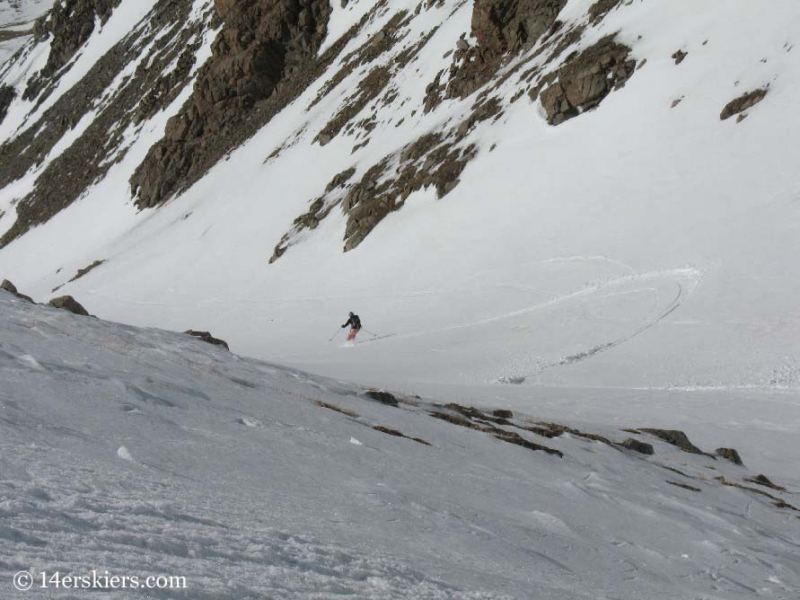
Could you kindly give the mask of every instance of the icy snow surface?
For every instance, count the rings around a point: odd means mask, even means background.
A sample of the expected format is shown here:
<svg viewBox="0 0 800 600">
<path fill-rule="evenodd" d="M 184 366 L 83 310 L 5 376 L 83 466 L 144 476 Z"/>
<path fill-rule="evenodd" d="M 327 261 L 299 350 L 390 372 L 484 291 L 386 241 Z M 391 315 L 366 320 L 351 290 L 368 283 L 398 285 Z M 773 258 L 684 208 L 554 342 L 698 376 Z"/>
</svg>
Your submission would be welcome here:
<svg viewBox="0 0 800 600">
<path fill-rule="evenodd" d="M 151 597 L 232 600 L 263 598 L 393 598 L 680 599 L 795 598 L 800 585 L 798 512 L 776 508 L 766 496 L 717 484 L 715 476 L 738 482 L 750 472 L 726 462 L 686 453 L 650 437 L 657 453 L 649 458 L 568 434 L 551 439 L 528 436 L 565 454 L 563 458 L 520 447 L 428 416 L 433 398 L 407 398 L 396 408 L 370 400 L 358 386 L 240 357 L 185 335 L 113 324 L 27 303 L 0 291 L 0 583 L 3 598 L 83 598 L 87 594 L 39 589 L 17 594 L 10 586 L 14 571 L 84 574 L 94 569 L 122 576 L 172 575 L 186 577 L 187 591 L 161 591 Z M 379 424 L 428 441 L 430 446 L 373 430 Z M 136 592 L 94 592 L 92 598 L 132 598 Z M 620 441 L 631 434 L 610 428 L 598 432 Z M 795 493 L 773 492 L 791 503 Z M 685 483 L 701 491 L 676 487 Z"/>
</svg>

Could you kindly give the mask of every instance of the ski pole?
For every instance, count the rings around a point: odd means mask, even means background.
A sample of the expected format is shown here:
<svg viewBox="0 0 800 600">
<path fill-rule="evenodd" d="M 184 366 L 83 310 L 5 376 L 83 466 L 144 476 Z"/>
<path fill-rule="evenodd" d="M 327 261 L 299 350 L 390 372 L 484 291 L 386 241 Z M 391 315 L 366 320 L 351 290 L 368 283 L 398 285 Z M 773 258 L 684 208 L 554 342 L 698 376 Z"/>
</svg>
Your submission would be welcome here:
<svg viewBox="0 0 800 600">
<path fill-rule="evenodd" d="M 336 332 L 334 334 L 328 341 L 329 344 L 338 334 L 342 328 L 337 328 Z"/>
<path fill-rule="evenodd" d="M 374 337 L 379 337 L 378 334 L 376 334 L 368 330 L 362 328 L 365 332 L 373 336 Z"/>
</svg>

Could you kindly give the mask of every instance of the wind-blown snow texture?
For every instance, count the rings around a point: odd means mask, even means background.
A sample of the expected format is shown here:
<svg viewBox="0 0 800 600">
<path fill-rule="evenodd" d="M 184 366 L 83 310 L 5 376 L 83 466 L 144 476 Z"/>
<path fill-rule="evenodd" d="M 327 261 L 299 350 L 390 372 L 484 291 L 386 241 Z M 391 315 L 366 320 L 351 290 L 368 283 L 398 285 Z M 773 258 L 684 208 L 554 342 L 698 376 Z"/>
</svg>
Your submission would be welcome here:
<svg viewBox="0 0 800 600">
<path fill-rule="evenodd" d="M 796 510 L 775 507 L 768 496 L 720 484 L 713 477 L 739 482 L 751 472 L 728 462 L 686 453 L 648 436 L 636 436 L 655 445 L 656 455 L 647 457 L 568 434 L 547 440 L 520 430 L 532 440 L 564 452 L 564 458 L 526 449 L 429 416 L 431 398 L 407 398 L 395 408 L 369 399 L 359 387 L 240 357 L 185 335 L 113 324 L 23 302 L 0 290 L 0 552 L 0 584 L 4 598 L 54 597 L 55 591 L 38 589 L 16 596 L 9 581 L 16 570 L 81 574 L 97 569 L 116 575 L 177 575 L 186 577 L 187 590 L 162 591 L 152 597 L 243 600 L 249 598 L 398 598 L 677 599 L 794 598 L 800 586 L 797 552 L 800 529 Z M 373 430 L 378 424 L 430 442 L 430 446 Z M 601 432 L 615 441 L 631 435 L 612 428 Z M 130 598 L 134 591 L 100 593 L 98 597 Z M 795 494 L 766 490 L 790 502 Z M 352 417 L 320 404 L 352 412 Z"/>
<path fill-rule="evenodd" d="M 352 182 L 426 133 L 453 132 L 472 112 L 479 92 L 423 111 L 426 91 L 441 70 L 444 85 L 461 35 L 469 44 L 473 1 L 334 2 L 324 51 L 364 19 L 326 73 L 242 146 L 233 150 L 194 185 L 159 208 L 136 211 L 128 180 L 189 97 L 194 75 L 211 56 L 210 0 L 196 0 L 191 23 L 202 29 L 191 74 L 175 100 L 139 122 L 121 122 L 124 141 L 109 153 L 109 170 L 68 207 L 0 250 L 0 274 L 40 301 L 69 292 L 100 318 L 172 330 L 203 329 L 228 341 L 233 351 L 342 380 L 359 381 L 445 401 L 500 407 L 585 427 L 679 427 L 706 450 L 734 444 L 750 468 L 800 486 L 797 440 L 800 433 L 800 272 L 794 266 L 800 251 L 800 122 L 795 117 L 800 88 L 800 7 L 795 0 L 778 0 L 756 11 L 748 0 L 623 1 L 595 25 L 589 25 L 590 0 L 569 0 L 559 15 L 563 29 L 587 27 L 555 57 L 538 45 L 513 57 L 487 85 L 501 112 L 466 129 L 460 146 L 477 149 L 455 188 L 439 200 L 434 186 L 414 192 L 352 251 L 342 252 L 348 217 L 338 205 L 313 228 L 292 235 L 286 253 L 270 265 L 275 247 L 337 175 L 353 167 Z M 71 508 L 29 500 L 73 546 L 81 531 L 110 528 L 102 516 L 146 501 L 128 486 L 138 486 L 170 507 L 155 515 L 141 508 L 136 531 L 163 526 L 197 490 L 233 514 L 224 526 L 204 523 L 177 549 L 157 539 L 162 558 L 178 570 L 204 551 L 237 564 L 250 548 L 282 565 L 278 572 L 247 568 L 254 593 L 300 594 L 329 585 L 389 597 L 414 584 L 420 596 L 502 591 L 518 597 L 622 597 L 729 598 L 756 594 L 797 596 L 797 522 L 743 491 L 717 486 L 700 494 L 664 484 L 664 473 L 611 448 L 563 439 L 564 461 L 427 419 L 417 410 L 392 411 L 363 403 L 350 387 L 239 360 L 167 334 L 118 329 L 138 341 L 119 347 L 114 370 L 125 371 L 125 353 L 140 352 L 135 372 L 116 374 L 119 402 L 148 406 L 147 429 L 123 435 L 131 414 L 99 404 L 111 382 L 93 397 L 87 366 L 101 359 L 103 343 L 80 350 L 76 417 L 38 393 L 74 376 L 44 363 L 72 360 L 50 348 L 57 335 L 25 348 L 25 328 L 16 327 L 2 342 L 6 365 L 36 371 L 17 386 L 26 402 L 0 391 L 23 410 L 39 410 L 31 427 L 41 439 L 64 418 L 84 475 L 65 478 L 73 491 L 95 490 L 97 473 L 123 472 L 87 506 L 84 525 L 72 523 Z M 612 34 L 630 49 L 638 70 L 596 108 L 553 128 L 539 99 L 531 100 L 514 67 L 553 72 L 571 55 Z M 35 128 L 49 128 L 37 120 L 84 77 L 102 54 L 134 30 L 149 32 L 152 1 L 124 0 L 75 55 L 43 104 L 22 99 L 21 91 L 47 60 L 49 40 L 29 46 L 0 72 L 0 82 L 18 90 L 0 127 L 0 140 L 12 140 Z M 17 203 L 35 190 L 41 175 L 81 137 L 138 65 L 132 65 L 25 175 L 0 190 L 0 235 L 15 225 Z M 315 141 L 374 69 L 395 64 L 386 88 L 325 145 Z M 383 435 L 312 404 L 318 396 L 433 443 L 434 449 Z M 401 11 L 409 11 L 389 50 L 340 72 L 349 53 L 380 37 L 379 32 Z M 227 375 L 180 371 L 179 344 L 206 369 L 241 369 L 255 388 L 228 382 Z M 769 91 L 741 122 L 719 116 L 729 101 L 757 88 Z M 345 348 L 338 327 L 353 309 L 366 326 L 355 346 Z M 694 475 L 724 473 L 729 465 L 676 455 Z M 236 588 L 215 589 L 222 567 L 208 577 L 210 597 L 241 597 Z M 322 554 L 356 567 L 317 571 Z M 182 398 L 180 408 L 147 404 L 169 392 Z M 392 60 L 422 40 L 418 55 L 398 67 Z M 2 439 L 17 463 L 32 449 Z M 80 334 L 108 335 L 101 323 L 85 320 Z M 546 546 L 545 557 L 530 553 L 531 535 Z M 38 462 L 60 468 L 45 444 Z M 282 535 L 301 537 L 289 550 L 278 550 Z M 144 533 L 132 535 L 130 548 L 149 547 Z M 101 265 L 72 282 L 78 271 L 102 259 Z M 15 499 L 6 511 L 31 516 Z M 194 518 L 206 513 L 199 504 L 185 508 Z M 220 483 L 195 482 L 210 471 Z M 11 315 L 35 309 L 14 305 Z M 293 393 L 306 399 L 286 406 Z"/>
</svg>

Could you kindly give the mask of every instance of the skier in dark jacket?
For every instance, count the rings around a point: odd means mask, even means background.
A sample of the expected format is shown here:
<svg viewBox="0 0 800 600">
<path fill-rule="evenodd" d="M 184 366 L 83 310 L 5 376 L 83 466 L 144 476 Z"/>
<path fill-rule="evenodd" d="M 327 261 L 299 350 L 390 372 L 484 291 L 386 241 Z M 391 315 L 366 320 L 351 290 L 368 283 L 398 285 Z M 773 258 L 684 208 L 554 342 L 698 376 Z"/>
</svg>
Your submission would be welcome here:
<svg viewBox="0 0 800 600">
<path fill-rule="evenodd" d="M 358 333 L 362 328 L 360 319 L 357 315 L 350 311 L 348 321 L 340 327 L 345 328 L 349 325 L 351 328 L 347 337 L 347 341 L 353 341 Z"/>
</svg>

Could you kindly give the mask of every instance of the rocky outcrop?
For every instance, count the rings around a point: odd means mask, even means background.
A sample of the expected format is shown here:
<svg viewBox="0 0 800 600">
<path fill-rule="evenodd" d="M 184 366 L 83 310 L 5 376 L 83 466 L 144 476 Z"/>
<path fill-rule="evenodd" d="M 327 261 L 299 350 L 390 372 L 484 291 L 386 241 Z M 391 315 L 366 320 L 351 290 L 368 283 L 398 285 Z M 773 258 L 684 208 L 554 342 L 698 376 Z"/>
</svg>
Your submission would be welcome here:
<svg viewBox="0 0 800 600">
<path fill-rule="evenodd" d="M 489 81 L 499 69 L 505 55 L 533 45 L 542 35 L 553 27 L 559 13 L 566 4 L 566 0 L 475 0 L 471 22 L 471 31 L 478 44 L 471 46 L 463 39 L 454 52 L 445 96 L 449 98 L 466 97 Z M 438 102 L 434 93 L 438 84 L 437 79 L 429 89 L 430 97 L 426 99 L 426 109 L 430 110 Z"/>
<path fill-rule="evenodd" d="M 589 17 L 590 23 L 594 25 L 600 21 L 612 10 L 620 4 L 621 0 L 599 0 L 589 8 Z"/>
<path fill-rule="evenodd" d="M 426 134 L 407 146 L 396 156 L 387 157 L 367 171 L 360 181 L 351 187 L 341 205 L 348 218 L 345 233 L 344 251 L 348 251 L 358 246 L 386 215 L 400 208 L 411 193 L 430 186 L 434 186 L 438 198 L 442 198 L 458 185 L 461 172 L 475 155 L 477 149 L 471 145 L 463 148 L 439 134 Z M 398 158 L 401 166 L 393 170 L 393 175 L 386 177 L 392 160 Z"/>
<path fill-rule="evenodd" d="M 503 409 L 496 409 L 491 412 L 491 416 L 501 419 L 509 419 L 513 418 L 513 413 L 511 410 Z"/>
<path fill-rule="evenodd" d="M 725 120 L 735 115 L 742 113 L 762 101 L 767 94 L 767 88 L 762 88 L 745 93 L 729 102 L 723 109 L 720 114 L 720 119 Z"/>
<path fill-rule="evenodd" d="M 371 399 L 386 405 L 394 407 L 398 407 L 399 403 L 396 397 L 392 394 L 388 392 L 380 390 L 373 389 L 365 391 L 365 396 Z"/>
<path fill-rule="evenodd" d="M 201 40 L 200 35 L 212 15 L 207 13 L 190 22 L 193 0 L 159 0 L 150 15 L 148 27 L 142 28 L 137 36 L 128 36 L 99 58 L 86 75 L 46 110 L 37 123 L 33 123 L 10 141 L 0 146 L 0 188 L 20 178 L 42 162 L 56 144 L 91 111 L 98 113 L 83 133 L 42 171 L 32 192 L 16 205 L 17 218 L 14 224 L 0 239 L 1 248 L 33 227 L 44 222 L 68 206 L 124 156 L 127 148 L 125 133 L 129 124 L 143 111 L 165 106 L 173 101 L 190 80 L 182 55 L 195 53 Z M 109 95 L 113 82 L 125 68 L 133 64 L 139 64 L 132 76 L 125 78 L 114 93 Z M 178 66 L 165 78 L 161 74 L 177 62 Z M 148 99 L 146 109 L 142 108 L 142 98 Z"/>
<path fill-rule="evenodd" d="M 534 42 L 553 25 L 559 13 L 566 4 L 566 0 L 475 0 L 471 23 L 471 30 L 482 50 L 496 54 L 501 54 L 517 49 Z"/>
<path fill-rule="evenodd" d="M 785 487 L 778 485 L 774 483 L 768 478 L 764 474 L 759 474 L 753 477 L 748 477 L 744 478 L 744 481 L 757 484 L 766 487 L 776 490 L 780 491 L 784 491 L 787 489 Z"/>
<path fill-rule="evenodd" d="M 16 90 L 12 87 L 4 84 L 0 86 L 0 123 L 2 123 L 6 116 L 9 106 L 16 96 Z"/>
<path fill-rule="evenodd" d="M 638 429 L 642 432 L 648 433 L 668 443 L 677 447 L 686 452 L 694 454 L 704 454 L 699 448 L 692 444 L 684 432 L 677 430 L 670 430 L 647 428 Z"/>
<path fill-rule="evenodd" d="M 67 295 L 59 297 L 50 300 L 49 306 L 60 309 L 66 310 L 74 314 L 84 316 L 90 316 L 87 310 L 71 296 Z"/>
<path fill-rule="evenodd" d="M 337 174 L 328 184 L 323 195 L 315 199 L 311 204 L 308 211 L 296 218 L 290 231 L 286 233 L 275 247 L 269 262 L 271 264 L 281 257 L 294 242 L 302 230 L 314 230 L 319 224 L 341 200 L 349 181 L 355 173 L 356 169 L 352 167 Z"/>
<path fill-rule="evenodd" d="M 628 438 L 619 445 L 625 448 L 642 454 L 649 455 L 654 455 L 654 449 L 652 445 L 632 438 Z"/>
<path fill-rule="evenodd" d="M 229 350 L 229 345 L 223 340 L 214 337 L 207 331 L 188 330 L 183 333 L 196 337 L 210 344 L 223 347 L 227 350 Z"/>
<path fill-rule="evenodd" d="M 226 152 L 252 134 L 252 127 L 243 126 L 257 104 L 270 98 L 283 88 L 295 88 L 285 99 L 286 103 L 298 95 L 313 79 L 307 72 L 325 36 L 331 7 L 327 0 L 216 0 L 215 5 L 224 25 L 212 47 L 212 57 L 203 67 L 197 77 L 192 98 L 167 125 L 164 139 L 152 148 L 131 179 L 131 186 L 140 208 L 156 206 L 200 176 Z M 273 107 L 273 114 L 284 105 Z"/>
<path fill-rule="evenodd" d="M 4 290 L 12 294 L 17 297 L 25 300 L 29 302 L 33 302 L 32 298 L 23 294 L 19 293 L 15 285 L 11 282 L 7 280 L 3 280 L 0 285 L 0 289 Z"/>
<path fill-rule="evenodd" d="M 688 54 L 687 52 L 679 49 L 674 53 L 671 56 L 677 66 L 678 65 L 685 59 Z"/>
<path fill-rule="evenodd" d="M 737 465 L 744 465 L 739 454 L 735 449 L 731 448 L 718 448 L 715 452 L 716 455 L 733 463 Z"/>
<path fill-rule="evenodd" d="M 38 41 L 50 37 L 50 50 L 46 64 L 34 78 L 30 80 L 23 95 L 26 100 L 32 100 L 37 97 L 44 87 L 58 79 L 58 71 L 71 60 L 77 51 L 89 38 L 94 30 L 97 21 L 104 24 L 121 0 L 64 0 L 55 3 L 51 11 L 35 23 L 34 36 Z"/>
<path fill-rule="evenodd" d="M 86 267 L 78 270 L 75 276 L 70 279 L 69 282 L 73 282 L 89 273 L 89 272 L 103 264 L 106 261 L 102 260 L 97 260 L 92 263 Z"/>
<path fill-rule="evenodd" d="M 608 94 L 624 85 L 636 69 L 636 61 L 629 57 L 630 48 L 614 41 L 613 37 L 606 37 L 569 60 L 557 72 L 558 80 L 540 93 L 541 103 L 547 114 L 547 121 L 552 125 L 557 125 L 586 111 L 597 107 Z"/>
</svg>

